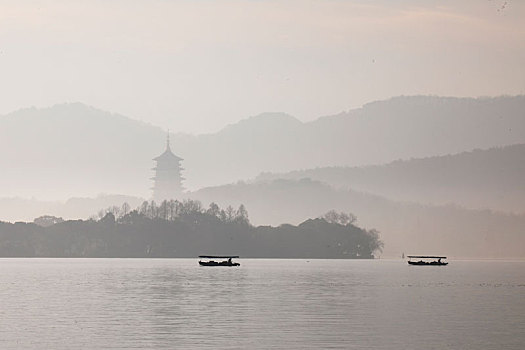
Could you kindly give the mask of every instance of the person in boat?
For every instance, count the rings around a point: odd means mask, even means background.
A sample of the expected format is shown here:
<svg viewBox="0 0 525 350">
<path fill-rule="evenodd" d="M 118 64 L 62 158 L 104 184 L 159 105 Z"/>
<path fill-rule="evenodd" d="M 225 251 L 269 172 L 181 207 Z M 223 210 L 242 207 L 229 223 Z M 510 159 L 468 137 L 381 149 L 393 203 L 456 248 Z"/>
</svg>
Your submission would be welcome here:
<svg viewBox="0 0 525 350">
<path fill-rule="evenodd" d="M 228 258 L 228 265 L 232 265 L 232 258 Z"/>
<path fill-rule="evenodd" d="M 441 258 L 438 258 L 438 263 L 441 264 Z"/>
</svg>

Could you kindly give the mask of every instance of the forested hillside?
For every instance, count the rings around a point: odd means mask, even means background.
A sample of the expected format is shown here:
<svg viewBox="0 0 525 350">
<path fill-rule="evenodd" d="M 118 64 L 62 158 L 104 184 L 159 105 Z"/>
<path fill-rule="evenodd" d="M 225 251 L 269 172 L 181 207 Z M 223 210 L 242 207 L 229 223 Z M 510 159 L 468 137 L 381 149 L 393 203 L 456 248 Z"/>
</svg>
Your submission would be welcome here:
<svg viewBox="0 0 525 350">
<path fill-rule="evenodd" d="M 397 161 L 384 165 L 361 167 L 332 167 L 301 170 L 285 173 L 264 173 L 257 177 L 256 181 L 267 181 L 275 179 L 297 179 L 308 178 L 326 183 L 337 188 L 342 188 L 368 192 L 398 201 L 408 201 L 431 204 L 454 204 L 477 209 L 487 209 L 525 214 L 525 144 L 484 150 L 478 150 L 452 155 Z"/>
</svg>

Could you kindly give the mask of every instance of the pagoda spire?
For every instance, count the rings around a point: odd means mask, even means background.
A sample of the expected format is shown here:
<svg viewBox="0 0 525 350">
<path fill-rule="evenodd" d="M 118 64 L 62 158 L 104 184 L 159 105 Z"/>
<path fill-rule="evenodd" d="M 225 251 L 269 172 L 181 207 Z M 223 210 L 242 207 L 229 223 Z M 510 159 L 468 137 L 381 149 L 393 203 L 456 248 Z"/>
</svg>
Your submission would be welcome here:
<svg viewBox="0 0 525 350">
<path fill-rule="evenodd" d="M 169 149 L 170 149 L 170 136 L 169 129 L 168 127 L 167 134 L 167 143 L 166 148 Z"/>
</svg>

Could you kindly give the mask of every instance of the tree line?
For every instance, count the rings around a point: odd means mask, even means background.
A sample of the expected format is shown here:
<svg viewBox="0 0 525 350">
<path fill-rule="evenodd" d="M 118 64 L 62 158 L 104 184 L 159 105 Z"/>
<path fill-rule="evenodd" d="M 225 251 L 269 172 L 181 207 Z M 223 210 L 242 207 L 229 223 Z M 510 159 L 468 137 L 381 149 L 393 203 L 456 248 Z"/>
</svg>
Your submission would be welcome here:
<svg viewBox="0 0 525 350">
<path fill-rule="evenodd" d="M 161 219 L 169 221 L 173 221 L 190 217 L 206 215 L 214 217 L 225 223 L 236 223 L 250 225 L 248 211 L 242 203 L 236 210 L 230 205 L 223 209 L 219 207 L 216 203 L 212 202 L 207 209 L 203 207 L 202 203 L 197 200 L 185 199 L 181 201 L 175 200 L 165 200 L 158 204 L 154 201 L 145 201 L 139 206 L 132 210 L 129 204 L 125 202 L 120 206 L 112 206 L 100 211 L 90 219 L 97 220 L 107 219 L 111 217 L 117 222 L 129 222 L 129 220 L 139 216 L 151 219 Z"/>
<path fill-rule="evenodd" d="M 86 220 L 66 220 L 50 216 L 42 216 L 33 223 L 0 223 L 0 257 L 123 257 L 146 258 L 184 258 L 202 255 L 239 255 L 243 257 L 266 258 L 373 258 L 376 253 L 381 251 L 383 245 L 377 231 L 359 228 L 355 224 L 356 219 L 353 215 L 331 211 L 319 218 L 309 219 L 298 225 L 283 224 L 277 227 L 267 226 L 254 226 L 250 224 L 246 208 L 242 204 L 236 210 L 229 206 L 224 210 L 213 202 L 205 209 L 201 202 L 192 200 L 177 201 L 163 201 L 158 206 L 154 201 L 145 202 L 133 210 L 128 204 L 101 210 L 96 216 Z"/>
</svg>

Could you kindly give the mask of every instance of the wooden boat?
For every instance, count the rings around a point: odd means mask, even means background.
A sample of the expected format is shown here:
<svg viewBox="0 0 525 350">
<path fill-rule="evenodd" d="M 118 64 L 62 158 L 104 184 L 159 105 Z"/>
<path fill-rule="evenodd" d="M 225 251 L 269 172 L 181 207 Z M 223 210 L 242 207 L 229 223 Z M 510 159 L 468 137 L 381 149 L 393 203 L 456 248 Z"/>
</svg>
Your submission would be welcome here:
<svg viewBox="0 0 525 350">
<path fill-rule="evenodd" d="M 444 266 L 448 265 L 448 262 L 445 262 L 441 260 L 448 258 L 444 256 L 407 256 L 409 260 L 408 259 L 408 264 L 410 265 L 423 266 Z M 411 260 L 414 259 L 420 259 L 416 261 Z"/>
<path fill-rule="evenodd" d="M 199 256 L 199 265 L 202 266 L 225 266 L 229 267 L 240 266 L 240 263 L 234 262 L 231 260 L 234 258 L 239 258 L 239 256 Z M 216 261 L 212 259 L 222 259 L 222 261 Z"/>
</svg>

